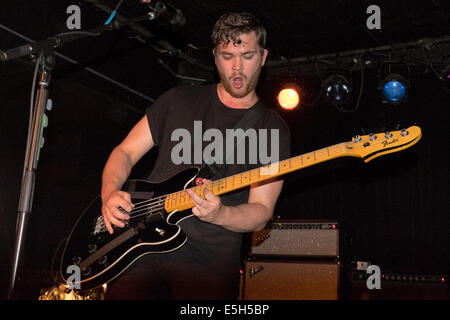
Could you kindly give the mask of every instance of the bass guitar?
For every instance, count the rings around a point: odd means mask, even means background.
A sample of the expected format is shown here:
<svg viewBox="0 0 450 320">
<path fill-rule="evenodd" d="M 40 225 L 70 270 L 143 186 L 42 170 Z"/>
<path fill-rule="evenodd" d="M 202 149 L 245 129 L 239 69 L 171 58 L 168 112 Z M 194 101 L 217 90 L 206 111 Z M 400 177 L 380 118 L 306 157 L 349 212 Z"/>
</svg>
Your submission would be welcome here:
<svg viewBox="0 0 450 320">
<path fill-rule="evenodd" d="M 188 210 L 194 206 L 186 190 L 191 189 L 201 196 L 203 195 L 202 189 L 207 188 L 218 196 L 265 180 L 284 175 L 297 170 L 333 159 L 346 156 L 362 158 L 365 163 L 377 157 L 402 150 L 410 147 L 419 141 L 422 135 L 420 127 L 413 126 L 402 130 L 354 137 L 351 141 L 341 143 L 275 163 L 247 171 L 202 185 L 194 185 L 201 169 L 191 168 L 177 174 L 163 183 L 154 184 L 144 180 L 130 180 L 125 183 L 122 190 L 130 193 L 134 207 L 124 228 L 114 227 L 114 234 L 109 234 L 104 223 L 101 211 L 102 204 L 100 196 L 96 197 L 79 218 L 69 236 L 62 254 L 59 273 L 62 282 L 72 289 L 87 290 L 103 285 L 116 277 L 143 255 L 153 253 L 165 253 L 181 248 L 188 238 L 178 224 L 183 220 L 193 216 L 192 211 Z"/>
</svg>

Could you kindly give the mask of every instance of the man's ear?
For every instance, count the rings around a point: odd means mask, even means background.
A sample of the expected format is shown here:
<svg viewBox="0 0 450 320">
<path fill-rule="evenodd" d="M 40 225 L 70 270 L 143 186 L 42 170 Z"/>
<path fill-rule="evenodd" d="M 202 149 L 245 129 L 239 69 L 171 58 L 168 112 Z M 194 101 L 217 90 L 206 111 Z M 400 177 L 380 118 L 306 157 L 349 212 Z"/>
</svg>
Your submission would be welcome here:
<svg viewBox="0 0 450 320">
<path fill-rule="evenodd" d="M 263 54 L 262 61 L 262 65 L 260 66 L 264 66 L 266 59 L 268 55 L 268 50 L 266 49 L 264 49 Z"/>
</svg>

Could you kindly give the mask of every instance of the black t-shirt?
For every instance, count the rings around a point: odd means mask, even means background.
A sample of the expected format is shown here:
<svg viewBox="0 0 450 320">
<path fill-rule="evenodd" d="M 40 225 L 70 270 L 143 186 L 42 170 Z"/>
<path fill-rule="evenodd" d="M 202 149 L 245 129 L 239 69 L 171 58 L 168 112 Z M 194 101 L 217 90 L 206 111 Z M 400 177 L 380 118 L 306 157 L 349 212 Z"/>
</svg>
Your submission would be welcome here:
<svg viewBox="0 0 450 320">
<path fill-rule="evenodd" d="M 150 182 L 162 182 L 183 170 L 194 166 L 201 167 L 204 162 L 203 155 L 198 153 L 198 144 L 202 145 L 202 151 L 211 141 L 203 141 L 203 133 L 209 129 L 219 129 L 223 135 L 225 144 L 226 129 L 232 129 L 247 111 L 247 109 L 236 109 L 230 108 L 221 103 L 217 93 L 217 84 L 212 85 L 190 86 L 183 86 L 172 88 L 159 97 L 154 103 L 146 109 L 147 118 L 154 143 L 159 149 L 155 165 L 149 177 Z M 239 266 L 241 239 L 242 234 L 227 230 L 219 226 L 201 221 L 197 217 L 193 216 L 180 222 L 180 224 L 188 239 L 185 245 L 192 251 L 192 259 L 225 270 L 236 270 Z M 264 112 L 255 129 L 279 129 L 279 152 L 278 159 L 282 160 L 290 157 L 290 134 L 288 126 L 281 117 L 272 110 L 265 108 Z M 172 139 L 172 135 L 176 129 L 185 129 L 190 133 L 192 148 L 188 163 L 174 164 L 172 150 L 181 140 Z M 249 164 L 248 139 L 246 145 L 246 164 L 237 164 L 237 157 L 232 164 L 225 164 L 223 174 L 229 176 L 261 166 L 261 163 Z M 245 188 L 220 197 L 224 205 L 236 205 L 248 202 L 249 188 Z M 271 149 L 270 130 L 267 130 L 268 144 L 267 155 L 271 155 Z M 183 186 L 179 186 L 179 189 L 174 191 L 182 190 Z M 202 133 L 199 134 L 200 124 Z"/>
</svg>

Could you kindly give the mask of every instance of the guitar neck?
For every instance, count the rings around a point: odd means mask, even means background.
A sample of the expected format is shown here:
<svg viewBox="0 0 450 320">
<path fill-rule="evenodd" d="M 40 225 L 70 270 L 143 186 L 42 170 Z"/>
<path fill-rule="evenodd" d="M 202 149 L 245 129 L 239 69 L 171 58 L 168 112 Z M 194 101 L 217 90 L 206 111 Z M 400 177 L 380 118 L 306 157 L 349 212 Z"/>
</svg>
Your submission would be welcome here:
<svg viewBox="0 0 450 320">
<path fill-rule="evenodd" d="M 321 149 L 285 160 L 244 172 L 218 180 L 212 182 L 202 186 L 196 186 L 191 189 L 203 198 L 202 189 L 207 188 L 216 195 L 220 195 L 228 193 L 232 191 L 246 187 L 250 185 L 274 178 L 292 172 L 323 162 L 347 155 L 345 143 L 341 143 L 325 148 Z M 165 205 L 165 210 L 169 212 L 176 210 L 180 211 L 188 209 L 194 206 L 193 202 L 187 194 L 185 190 L 173 193 L 166 196 Z"/>
</svg>

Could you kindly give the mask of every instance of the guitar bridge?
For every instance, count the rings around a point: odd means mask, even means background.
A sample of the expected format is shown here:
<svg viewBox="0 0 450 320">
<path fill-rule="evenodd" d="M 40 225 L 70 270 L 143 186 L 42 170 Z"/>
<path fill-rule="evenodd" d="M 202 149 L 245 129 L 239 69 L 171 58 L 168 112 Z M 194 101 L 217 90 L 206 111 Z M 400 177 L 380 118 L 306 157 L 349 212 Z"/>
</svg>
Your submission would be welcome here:
<svg viewBox="0 0 450 320">
<path fill-rule="evenodd" d="M 97 218 L 92 235 L 97 235 L 100 233 L 107 232 L 107 230 L 106 226 L 104 222 L 103 216 L 102 215 Z M 129 225 L 128 221 L 125 221 L 125 227 L 128 227 Z M 118 228 L 114 225 L 112 225 L 113 229 L 117 229 Z M 121 227 L 120 229 L 122 229 Z"/>
<path fill-rule="evenodd" d="M 95 224 L 94 229 L 92 233 L 94 235 L 96 235 L 100 233 L 105 232 L 107 231 L 106 224 L 105 226 L 104 220 L 102 215 L 98 216 Z"/>
</svg>

